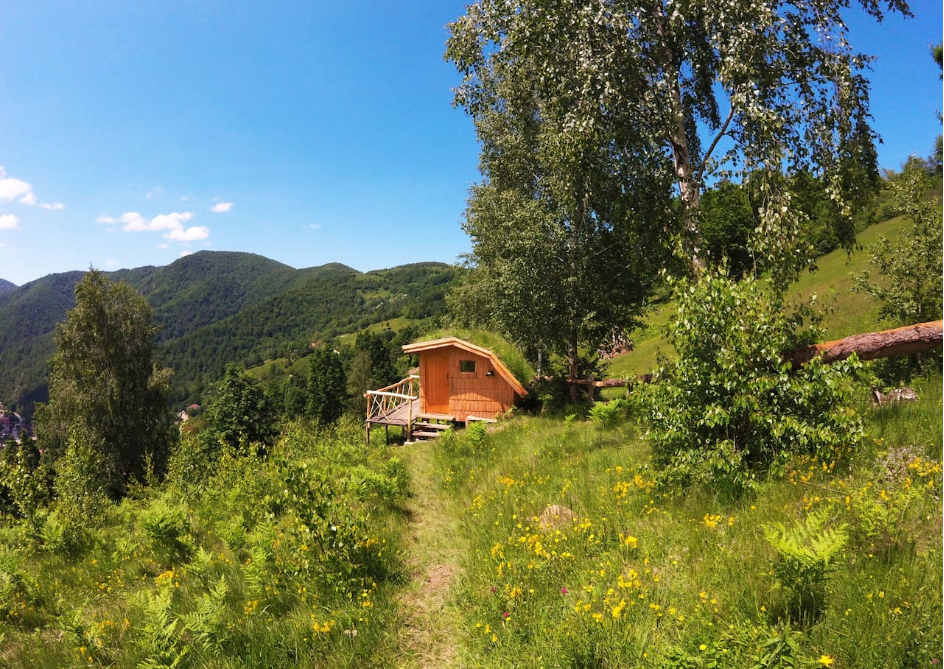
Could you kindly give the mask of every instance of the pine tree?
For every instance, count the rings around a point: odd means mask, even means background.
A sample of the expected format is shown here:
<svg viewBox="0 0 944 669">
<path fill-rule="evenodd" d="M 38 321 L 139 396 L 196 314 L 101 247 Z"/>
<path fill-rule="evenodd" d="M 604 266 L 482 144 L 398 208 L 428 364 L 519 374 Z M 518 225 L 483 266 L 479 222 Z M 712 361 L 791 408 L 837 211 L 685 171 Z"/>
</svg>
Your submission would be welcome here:
<svg viewBox="0 0 944 669">
<path fill-rule="evenodd" d="M 336 423 L 342 415 L 347 397 L 347 379 L 341 355 L 330 347 L 326 346 L 318 349 L 310 356 L 310 372 L 308 384 L 308 415 L 323 425 L 330 425 Z"/>
</svg>

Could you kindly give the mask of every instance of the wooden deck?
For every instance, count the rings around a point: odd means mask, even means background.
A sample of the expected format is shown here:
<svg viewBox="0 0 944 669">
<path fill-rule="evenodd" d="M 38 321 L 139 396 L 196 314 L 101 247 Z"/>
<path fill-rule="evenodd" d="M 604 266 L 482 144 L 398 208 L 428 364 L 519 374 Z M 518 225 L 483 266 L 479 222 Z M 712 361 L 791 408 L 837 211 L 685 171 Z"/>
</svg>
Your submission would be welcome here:
<svg viewBox="0 0 944 669">
<path fill-rule="evenodd" d="M 376 391 L 369 390 L 364 394 L 367 401 L 367 412 L 365 424 L 366 440 L 369 445 L 370 439 L 370 429 L 372 425 L 383 425 L 386 431 L 390 425 L 403 427 L 406 433 L 407 441 L 411 441 L 413 424 L 420 411 L 418 376 L 412 375 L 396 383 Z"/>
<path fill-rule="evenodd" d="M 407 426 L 410 422 L 418 417 L 420 410 L 419 398 L 409 402 L 405 402 L 384 413 L 368 417 L 366 422 L 370 424 L 381 425 Z"/>
</svg>

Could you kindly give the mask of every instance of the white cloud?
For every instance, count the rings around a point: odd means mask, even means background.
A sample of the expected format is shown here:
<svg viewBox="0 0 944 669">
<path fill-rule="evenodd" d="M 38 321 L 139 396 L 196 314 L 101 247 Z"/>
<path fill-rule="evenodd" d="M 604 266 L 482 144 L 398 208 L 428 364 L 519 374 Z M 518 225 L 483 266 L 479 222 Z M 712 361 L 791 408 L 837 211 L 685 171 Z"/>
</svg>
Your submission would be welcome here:
<svg viewBox="0 0 944 669">
<path fill-rule="evenodd" d="M 193 252 L 189 250 L 184 250 L 180 253 L 179 257 L 183 258 L 184 257 L 191 255 Z"/>
<path fill-rule="evenodd" d="M 35 204 L 35 196 L 32 192 L 32 186 L 23 180 L 7 177 L 5 171 L 0 165 L 0 201 L 9 201 L 18 200 L 24 204 Z"/>
<path fill-rule="evenodd" d="M 317 230 L 322 228 L 322 225 L 318 224 L 310 224 L 306 225 L 303 225 L 302 228 L 305 229 Z"/>
<path fill-rule="evenodd" d="M 49 210 L 61 210 L 65 209 L 65 205 L 59 201 L 54 203 L 44 203 L 40 204 L 41 208 Z"/>
<path fill-rule="evenodd" d="M 207 227 L 201 226 L 195 226 L 184 229 L 183 227 L 170 230 L 164 237 L 172 241 L 185 242 L 197 241 L 205 239 L 209 237 L 210 231 Z"/>
<path fill-rule="evenodd" d="M 168 230 L 177 230 L 183 228 L 183 223 L 185 223 L 193 218 L 193 212 L 175 212 L 168 214 L 156 216 L 148 225 L 147 229 L 151 231 Z"/>
<path fill-rule="evenodd" d="M 115 268 L 119 266 L 119 262 L 113 259 L 107 259 L 105 263 L 106 266 L 111 268 Z"/>
<path fill-rule="evenodd" d="M 175 212 L 158 215 L 151 219 L 144 218 L 139 212 L 126 212 L 117 218 L 105 215 L 99 216 L 95 221 L 110 225 L 122 225 L 121 230 L 125 232 L 149 232 L 166 231 L 163 237 L 171 241 L 181 242 L 196 241 L 206 239 L 210 234 L 210 229 L 203 226 L 185 227 L 185 224 L 193 218 L 193 212 Z M 166 244 L 162 244 L 159 248 L 166 248 Z"/>
<path fill-rule="evenodd" d="M 229 211 L 232 209 L 234 202 L 220 202 L 213 205 L 210 209 L 210 211 L 216 213 L 224 213 Z"/>
<path fill-rule="evenodd" d="M 165 242 L 158 245 L 157 248 L 162 250 L 170 248 L 169 247 L 169 243 Z"/>
<path fill-rule="evenodd" d="M 18 229 L 20 220 L 17 216 L 10 214 L 0 215 L 0 230 L 9 230 Z"/>
</svg>

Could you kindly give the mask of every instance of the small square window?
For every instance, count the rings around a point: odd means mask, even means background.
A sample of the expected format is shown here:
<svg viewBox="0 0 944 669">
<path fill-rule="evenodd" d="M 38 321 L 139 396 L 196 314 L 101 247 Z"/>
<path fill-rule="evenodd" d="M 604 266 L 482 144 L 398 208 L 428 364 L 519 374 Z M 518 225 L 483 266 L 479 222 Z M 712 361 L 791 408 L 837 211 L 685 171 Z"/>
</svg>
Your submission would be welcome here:
<svg viewBox="0 0 944 669">
<path fill-rule="evenodd" d="M 473 360 L 460 360 L 460 373 L 476 373 L 476 362 Z"/>
</svg>

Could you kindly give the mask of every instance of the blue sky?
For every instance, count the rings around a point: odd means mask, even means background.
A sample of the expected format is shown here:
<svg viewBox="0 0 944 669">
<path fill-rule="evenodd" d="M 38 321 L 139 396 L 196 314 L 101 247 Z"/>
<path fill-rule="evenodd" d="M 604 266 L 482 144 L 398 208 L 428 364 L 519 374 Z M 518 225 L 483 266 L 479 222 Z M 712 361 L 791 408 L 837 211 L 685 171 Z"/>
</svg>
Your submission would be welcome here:
<svg viewBox="0 0 944 669">
<path fill-rule="evenodd" d="M 477 147 L 471 121 L 450 103 L 459 74 L 442 58 L 447 23 L 464 13 L 464 3 L 447 0 L 258 2 L 193 0 L 182 4 L 134 0 L 33 0 L 3 5 L 0 24 L 0 277 L 21 284 L 52 272 L 168 264 L 185 253 L 206 249 L 255 252 L 299 268 L 339 261 L 363 271 L 423 260 L 453 261 L 470 246 L 460 227 L 468 186 L 477 180 Z M 941 41 L 942 11 L 940 0 L 913 2 L 914 20 L 891 15 L 879 26 L 853 12 L 849 18 L 853 47 L 879 57 L 871 74 L 874 127 L 885 139 L 879 153 L 881 166 L 894 169 L 912 153 L 927 155 L 940 128 L 935 111 L 942 109 L 942 88 L 928 45 Z"/>
</svg>

